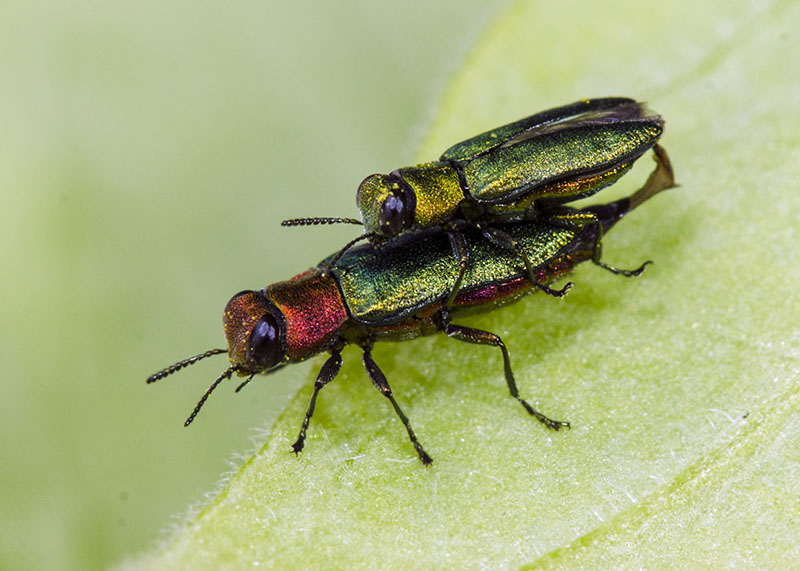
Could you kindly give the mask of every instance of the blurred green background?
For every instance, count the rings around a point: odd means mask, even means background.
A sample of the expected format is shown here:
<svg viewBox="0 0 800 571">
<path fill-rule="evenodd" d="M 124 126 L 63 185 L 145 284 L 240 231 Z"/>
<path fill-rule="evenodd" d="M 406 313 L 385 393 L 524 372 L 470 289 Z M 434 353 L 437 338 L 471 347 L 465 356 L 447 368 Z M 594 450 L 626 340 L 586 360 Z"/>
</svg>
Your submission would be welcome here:
<svg viewBox="0 0 800 571">
<path fill-rule="evenodd" d="M 136 559 L 131 569 L 166 565 L 349 561 L 425 567 L 442 560 L 487 566 L 660 567 L 689 562 L 709 566 L 797 566 L 800 367 L 798 268 L 800 109 L 798 6 L 790 0 L 594 4 L 521 0 L 480 34 L 502 2 L 465 8 L 458 2 L 405 2 L 400 9 L 363 3 L 306 6 L 55 3 L 0 5 L 0 116 L 3 259 L 0 343 L 4 377 L 0 414 L 0 569 L 106 567 L 150 548 L 177 522 L 190 521 L 166 548 Z M 644 279 L 625 283 L 586 266 L 575 272 L 576 289 L 562 305 L 535 299 L 474 319 L 507 338 L 523 390 L 576 423 L 569 434 L 555 438 L 516 420 L 500 374 L 488 372 L 496 358 L 437 339 L 379 347 L 377 355 L 438 463 L 422 471 L 369 388 L 354 352 L 315 418 L 310 449 L 297 461 L 284 450 L 303 412 L 317 360 L 255 383 L 238 395 L 223 385 L 189 431 L 180 425 L 225 363 L 221 356 L 148 388 L 144 377 L 181 358 L 224 343 L 220 321 L 223 305 L 237 290 L 265 285 L 304 270 L 358 231 L 350 227 L 285 230 L 277 225 L 286 216 L 354 215 L 354 191 L 362 177 L 428 158 L 463 136 L 578 97 L 615 94 L 644 98 L 668 119 L 666 140 L 682 186 L 639 212 L 606 242 L 609 260 L 618 263 L 652 255 L 657 262 Z M 187 506 L 201 504 L 235 462 L 265 444 L 201 518 L 185 518 Z M 634 188 L 635 174 L 602 196 Z M 455 369 L 468 370 L 484 382 L 464 382 Z"/>
<path fill-rule="evenodd" d="M 0 408 L 0 569 L 106 567 L 153 545 L 172 519 L 213 489 L 238 452 L 244 454 L 264 438 L 252 427 L 268 427 L 298 386 L 261 380 L 237 395 L 224 386 L 189 431 L 181 424 L 207 386 L 226 365 L 222 356 L 148 388 L 144 377 L 181 358 L 224 343 L 220 320 L 225 301 L 234 293 L 288 277 L 308 267 L 355 233 L 354 228 L 280 229 L 280 220 L 295 216 L 355 215 L 354 190 L 363 176 L 411 163 L 446 81 L 501 2 L 472 4 L 450 0 L 434 3 L 280 3 L 72 2 L 7 3 L 0 7 L 0 78 L 2 286 L 0 345 L 3 380 Z"/>
</svg>

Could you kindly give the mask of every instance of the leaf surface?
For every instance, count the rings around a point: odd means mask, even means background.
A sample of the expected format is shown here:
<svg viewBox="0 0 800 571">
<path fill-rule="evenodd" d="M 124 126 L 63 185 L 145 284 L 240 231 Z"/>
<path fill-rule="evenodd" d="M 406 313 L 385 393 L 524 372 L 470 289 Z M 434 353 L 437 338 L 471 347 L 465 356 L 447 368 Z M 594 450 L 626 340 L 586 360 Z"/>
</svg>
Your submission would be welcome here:
<svg viewBox="0 0 800 571">
<path fill-rule="evenodd" d="M 399 421 L 365 376 L 357 349 L 347 349 L 342 374 L 321 393 L 304 452 L 298 459 L 289 453 L 310 395 L 312 379 L 276 422 L 266 442 L 214 498 L 157 550 L 128 567 L 235 568 L 256 565 L 278 568 L 420 568 L 675 567 L 688 562 L 704 567 L 798 565 L 800 516 L 800 316 L 798 246 L 800 242 L 800 43 L 800 4 L 789 2 L 707 2 L 633 3 L 617 0 L 607 3 L 520 1 L 494 21 L 453 79 L 418 159 L 430 160 L 457 141 L 534 112 L 581 98 L 620 95 L 645 100 L 668 121 L 662 143 L 669 151 L 681 186 L 653 199 L 613 229 L 604 242 L 604 261 L 631 268 L 650 258 L 656 262 L 640 279 L 626 279 L 586 264 L 574 274 L 575 288 L 562 302 L 539 294 L 500 310 L 460 322 L 499 333 L 509 347 L 521 393 L 551 417 L 572 421 L 572 431 L 549 434 L 507 395 L 499 350 L 456 343 L 442 336 L 376 347 L 374 354 L 435 464 L 427 470 L 417 460 Z M 603 202 L 634 190 L 653 165 L 646 156 L 623 181 L 595 198 Z"/>
</svg>

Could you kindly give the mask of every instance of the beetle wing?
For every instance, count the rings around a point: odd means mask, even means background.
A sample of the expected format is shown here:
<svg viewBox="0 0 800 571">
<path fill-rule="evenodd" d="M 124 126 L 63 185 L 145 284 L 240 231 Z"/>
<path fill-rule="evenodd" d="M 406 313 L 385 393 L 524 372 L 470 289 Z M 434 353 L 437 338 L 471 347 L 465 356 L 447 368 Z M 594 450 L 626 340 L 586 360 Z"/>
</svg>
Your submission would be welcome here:
<svg viewBox="0 0 800 571">
<path fill-rule="evenodd" d="M 485 132 L 452 146 L 443 153 L 440 160 L 458 162 L 471 160 L 504 144 L 525 133 L 535 134 L 537 130 L 545 126 L 568 121 L 578 121 L 593 114 L 625 108 L 636 102 L 631 98 L 609 97 L 608 98 L 586 99 L 559 107 L 547 110 L 508 124 Z"/>
<path fill-rule="evenodd" d="M 458 277 L 459 267 L 446 233 L 441 231 L 426 231 L 419 233 L 405 233 L 389 243 L 375 246 L 368 244 L 350 249 L 330 269 L 337 279 L 344 300 L 353 319 L 362 323 L 375 326 L 401 322 L 447 295 Z"/>
<path fill-rule="evenodd" d="M 523 199 L 527 201 L 545 199 L 554 202 L 565 202 L 591 195 L 616 180 L 632 163 L 656 144 L 663 131 L 663 121 L 659 115 L 650 115 L 643 104 L 634 102 L 607 109 L 595 110 L 522 132 L 489 150 L 458 164 L 470 194 L 475 200 L 489 204 L 512 204 Z"/>
<path fill-rule="evenodd" d="M 442 306 L 450 295 L 459 273 L 459 264 L 446 233 L 438 230 L 403 235 L 380 248 L 367 244 L 349 250 L 330 270 L 336 277 L 351 319 L 372 327 L 395 325 L 410 319 L 418 313 Z M 515 250 L 499 246 L 486 239 L 477 229 L 468 228 L 465 233 L 470 262 L 460 289 L 463 293 L 484 289 L 491 285 L 511 282 L 527 274 L 522 258 Z M 578 233 L 578 229 L 557 227 L 543 222 L 532 221 L 522 224 L 502 226 L 521 247 L 534 268 L 545 265 L 573 241 Z"/>
</svg>

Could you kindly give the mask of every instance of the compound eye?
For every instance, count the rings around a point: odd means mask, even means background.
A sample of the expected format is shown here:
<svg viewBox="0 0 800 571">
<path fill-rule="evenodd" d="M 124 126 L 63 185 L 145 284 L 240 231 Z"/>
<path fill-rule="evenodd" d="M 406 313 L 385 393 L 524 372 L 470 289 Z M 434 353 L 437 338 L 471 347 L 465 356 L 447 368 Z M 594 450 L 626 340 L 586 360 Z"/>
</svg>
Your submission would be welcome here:
<svg viewBox="0 0 800 571">
<path fill-rule="evenodd" d="M 406 209 L 402 194 L 392 193 L 386 199 L 381 206 L 379 217 L 380 233 L 388 237 L 398 235 L 403 229 L 406 216 L 405 211 Z"/>
<path fill-rule="evenodd" d="M 282 357 L 281 339 L 280 330 L 274 317 L 270 314 L 265 314 L 256 324 L 250 336 L 246 349 L 246 363 L 250 366 L 261 371 L 270 369 L 276 365 L 281 361 Z"/>
</svg>

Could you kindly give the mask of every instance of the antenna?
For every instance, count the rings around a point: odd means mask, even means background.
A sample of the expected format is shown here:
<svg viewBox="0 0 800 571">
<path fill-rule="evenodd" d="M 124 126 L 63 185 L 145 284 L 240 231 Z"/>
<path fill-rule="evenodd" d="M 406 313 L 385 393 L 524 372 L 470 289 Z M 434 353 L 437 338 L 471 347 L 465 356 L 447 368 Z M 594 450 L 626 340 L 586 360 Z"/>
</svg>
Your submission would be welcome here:
<svg viewBox="0 0 800 571">
<path fill-rule="evenodd" d="M 188 427 L 193 421 L 210 395 L 224 379 L 229 379 L 235 370 L 239 369 L 235 366 L 231 366 L 219 376 L 205 392 L 188 418 L 184 423 L 184 427 Z"/>
<path fill-rule="evenodd" d="M 361 221 L 353 218 L 322 218 L 316 217 L 314 218 L 298 218 L 285 220 L 281 222 L 281 226 L 285 227 L 318 225 L 347 224 L 363 225 Z"/>
<path fill-rule="evenodd" d="M 227 353 L 227 349 L 212 349 L 203 353 L 187 358 L 172 365 L 154 374 L 147 378 L 146 383 L 151 384 L 203 359 L 215 355 Z"/>
</svg>

